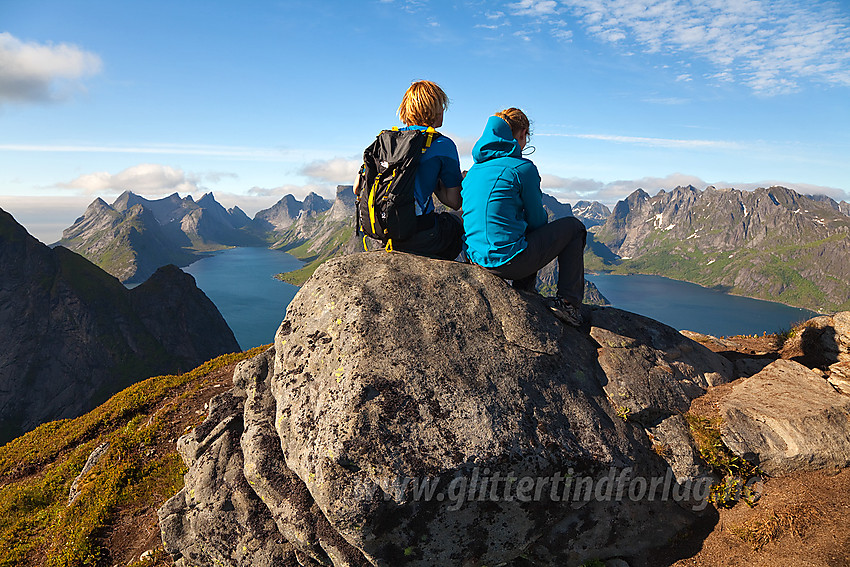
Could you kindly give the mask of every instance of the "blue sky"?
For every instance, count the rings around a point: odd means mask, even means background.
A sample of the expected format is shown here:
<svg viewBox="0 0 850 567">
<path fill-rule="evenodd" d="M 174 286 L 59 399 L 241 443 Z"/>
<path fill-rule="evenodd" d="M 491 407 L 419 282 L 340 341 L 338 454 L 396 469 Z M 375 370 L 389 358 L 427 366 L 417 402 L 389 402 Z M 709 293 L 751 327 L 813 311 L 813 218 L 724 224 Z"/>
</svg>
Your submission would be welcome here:
<svg viewBox="0 0 850 567">
<path fill-rule="evenodd" d="M 704 0 L 571 0 L 443 1 L 416 0 L 239 2 L 155 0 L 138 1 L 0 0 L 0 203 L 42 241 L 53 242 L 96 196 L 110 202 L 125 189 L 153 198 L 176 192 L 197 197 L 211 190 L 224 206 L 240 205 L 250 216 L 289 192 L 301 198 L 311 190 L 330 198 L 337 183 L 350 183 L 363 151 L 380 129 L 399 124 L 395 112 L 405 89 L 417 78 L 439 82 L 452 100 L 441 131 L 457 141 L 463 167 L 471 166 L 470 150 L 490 114 L 512 105 L 524 109 L 534 123 L 532 143 L 545 190 L 567 203 L 582 199 L 614 203 L 640 186 L 650 193 L 688 183 L 748 189 L 775 184 L 850 200 L 850 4 L 832 1 Z"/>
</svg>

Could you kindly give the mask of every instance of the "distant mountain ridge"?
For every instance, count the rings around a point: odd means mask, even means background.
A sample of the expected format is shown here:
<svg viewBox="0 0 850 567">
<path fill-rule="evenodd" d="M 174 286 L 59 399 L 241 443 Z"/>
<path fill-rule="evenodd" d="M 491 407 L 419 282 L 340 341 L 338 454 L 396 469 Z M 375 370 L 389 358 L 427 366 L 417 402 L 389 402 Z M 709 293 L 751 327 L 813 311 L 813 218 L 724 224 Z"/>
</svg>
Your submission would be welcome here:
<svg viewBox="0 0 850 567">
<path fill-rule="evenodd" d="M 657 274 L 747 296 L 768 299 L 810 309 L 832 311 L 850 307 L 850 266 L 847 232 L 850 221 L 850 204 L 822 196 L 804 196 L 781 186 L 750 191 L 709 187 L 702 191 L 690 186 L 659 192 L 654 198 L 640 188 L 611 209 L 599 202 L 578 201 L 572 206 L 545 194 L 542 199 L 550 219 L 574 214 L 590 229 L 584 264 L 589 271 Z M 355 198 L 350 185 L 340 185 L 332 202 L 312 192 L 302 202 L 289 194 L 251 219 L 237 208 L 226 210 L 208 193 L 196 202 L 176 194 L 152 202 L 126 191 L 111 207 L 98 198 L 66 233 L 61 243 L 82 253 L 124 281 L 138 281 L 165 262 L 186 265 L 198 258 L 199 254 L 231 246 L 263 246 L 286 251 L 307 262 L 303 268 L 280 277 L 299 286 L 326 258 L 363 249 L 363 241 L 354 235 Z M 554 286 L 556 271 L 550 267 L 540 272 L 542 286 Z"/>
<path fill-rule="evenodd" d="M 72 226 L 65 230 L 59 244 L 81 254 L 124 282 L 135 283 L 145 280 L 160 266 L 170 264 L 185 266 L 198 259 L 198 254 L 232 246 L 256 246 L 264 244 L 262 238 L 246 229 L 250 222 L 246 214 L 237 207 L 226 211 L 209 192 L 196 202 L 189 196 L 182 198 L 176 193 L 157 200 L 149 200 L 125 190 L 111 206 L 98 197 Z"/>
<path fill-rule="evenodd" d="M 668 192 L 662 190 L 653 198 L 640 188 L 617 204 L 604 224 L 594 229 L 595 237 L 620 259 L 603 261 L 603 268 L 619 273 L 644 273 L 661 275 L 752 297 L 762 298 L 817 310 L 837 311 L 850 307 L 850 219 L 842 210 L 847 208 L 827 197 L 804 196 L 784 187 L 761 188 L 753 191 L 709 187 L 702 191 L 688 185 Z"/>
<path fill-rule="evenodd" d="M 171 265 L 161 267 L 146 281 L 132 290 L 81 256 L 61 246 L 52 249 L 37 241 L 9 214 L 0 209 L 0 341 L 5 346 L 0 351 L 0 444 L 48 420 L 74 417 L 90 409 L 133 382 L 152 375 L 190 369 L 217 355 L 242 350 L 214 304 L 196 286 L 193 278 Z M 153 214 L 135 204 L 128 209 L 141 216 Z M 109 218 L 116 210 L 95 203 Z"/>
</svg>

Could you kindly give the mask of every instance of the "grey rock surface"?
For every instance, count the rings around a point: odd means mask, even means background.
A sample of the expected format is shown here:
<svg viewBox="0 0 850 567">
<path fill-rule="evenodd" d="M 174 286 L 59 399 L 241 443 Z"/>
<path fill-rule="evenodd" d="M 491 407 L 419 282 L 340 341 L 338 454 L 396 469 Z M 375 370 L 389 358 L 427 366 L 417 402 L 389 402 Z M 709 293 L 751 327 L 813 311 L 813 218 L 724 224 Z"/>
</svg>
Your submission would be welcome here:
<svg viewBox="0 0 850 567">
<path fill-rule="evenodd" d="M 702 345 L 685 337 L 673 328 L 644 317 L 615 309 L 594 310 L 590 335 L 600 345 L 599 362 L 606 376 L 605 391 L 614 404 L 628 414 L 629 418 L 647 426 L 654 426 L 664 419 L 687 411 L 692 400 L 704 394 L 709 387 L 725 383 L 734 378 L 734 369 L 730 362 Z"/>
<path fill-rule="evenodd" d="M 538 299 L 518 294 L 498 278 L 475 266 L 380 252 L 341 257 L 323 264 L 292 301 L 272 349 L 239 366 L 234 376 L 235 392 L 244 392 L 244 406 L 231 408 L 230 419 L 210 416 L 211 425 L 180 443 L 190 469 L 198 469 L 202 454 L 218 454 L 226 448 L 242 465 L 243 479 L 266 508 L 263 517 L 276 527 L 258 547 L 285 539 L 303 565 L 365 566 L 488 565 L 511 562 L 521 555 L 539 565 L 579 564 L 589 559 L 638 557 L 664 544 L 698 519 L 691 509 L 668 498 L 617 498 L 602 488 L 610 476 L 628 469 L 632 478 L 694 477 L 701 471 L 688 469 L 687 449 L 677 445 L 674 467 L 658 454 L 644 424 L 620 417 L 604 388 L 611 380 L 599 362 L 598 345 L 586 332 L 560 324 Z M 210 550 L 226 548 L 226 529 L 204 530 L 190 499 L 199 475 L 189 472 L 185 491 L 162 509 L 164 539 L 170 552 L 184 558 L 200 552 L 199 537 Z M 646 329 L 632 341 L 650 350 L 665 348 L 647 359 L 676 363 L 681 381 L 700 385 L 719 379 L 715 371 L 691 372 L 702 353 L 679 334 L 680 350 L 663 342 L 669 330 L 652 321 L 638 321 Z M 631 315 L 612 309 L 588 310 L 591 329 L 619 334 Z M 240 447 L 205 442 L 213 430 L 244 422 Z M 687 444 L 681 421 L 659 424 L 656 431 Z M 566 500 L 564 476 L 553 493 L 553 479 L 571 474 Z M 206 472 L 209 485 L 220 475 Z"/>
<path fill-rule="evenodd" d="M 244 393 L 237 389 L 217 396 L 211 400 L 207 419 L 191 433 L 180 438 L 177 448 L 189 469 L 185 476 L 185 486 L 159 509 L 160 526 L 166 551 L 172 555 L 178 567 L 235 566 L 248 565 L 260 567 L 312 565 L 298 562 L 292 545 L 280 535 L 268 510 L 254 492 L 243 474 L 243 459 L 240 444 L 243 422 Z"/>
<path fill-rule="evenodd" d="M 795 471 L 845 467 L 850 463 L 850 397 L 839 393 L 821 375 L 798 363 L 782 359 L 776 361 L 759 373 L 734 384 L 732 391 L 721 400 L 721 416 L 724 422 L 722 438 L 726 445 L 735 453 L 760 467 L 765 473 L 775 476 Z"/>
</svg>

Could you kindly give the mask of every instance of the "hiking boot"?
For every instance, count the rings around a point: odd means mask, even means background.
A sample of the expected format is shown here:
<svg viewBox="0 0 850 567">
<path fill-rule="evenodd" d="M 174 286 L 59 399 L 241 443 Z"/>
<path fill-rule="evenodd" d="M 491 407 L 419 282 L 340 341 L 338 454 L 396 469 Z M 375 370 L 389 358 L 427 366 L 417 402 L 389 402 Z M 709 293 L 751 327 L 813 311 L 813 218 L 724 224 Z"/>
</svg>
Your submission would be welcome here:
<svg viewBox="0 0 850 567">
<path fill-rule="evenodd" d="M 579 307 L 574 306 L 563 299 L 559 297 L 546 298 L 546 304 L 556 317 L 566 324 L 575 327 L 579 327 L 583 322 Z"/>
</svg>

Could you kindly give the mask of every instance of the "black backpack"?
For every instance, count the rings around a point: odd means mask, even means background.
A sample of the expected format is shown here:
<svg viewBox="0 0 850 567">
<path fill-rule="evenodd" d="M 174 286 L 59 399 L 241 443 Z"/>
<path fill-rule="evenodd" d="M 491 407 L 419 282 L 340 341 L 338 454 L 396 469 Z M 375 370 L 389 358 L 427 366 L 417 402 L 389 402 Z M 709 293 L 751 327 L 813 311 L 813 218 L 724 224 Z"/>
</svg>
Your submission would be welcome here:
<svg viewBox="0 0 850 567">
<path fill-rule="evenodd" d="M 395 127 L 390 130 L 383 130 L 364 152 L 364 162 L 359 174 L 359 194 L 357 200 L 357 235 L 361 227 L 365 234 L 386 244 L 386 249 L 391 250 L 393 240 L 405 241 L 415 234 L 417 225 L 414 191 L 416 171 L 422 155 L 440 134 L 430 127 L 424 131 L 415 129 L 401 130 Z"/>
</svg>

